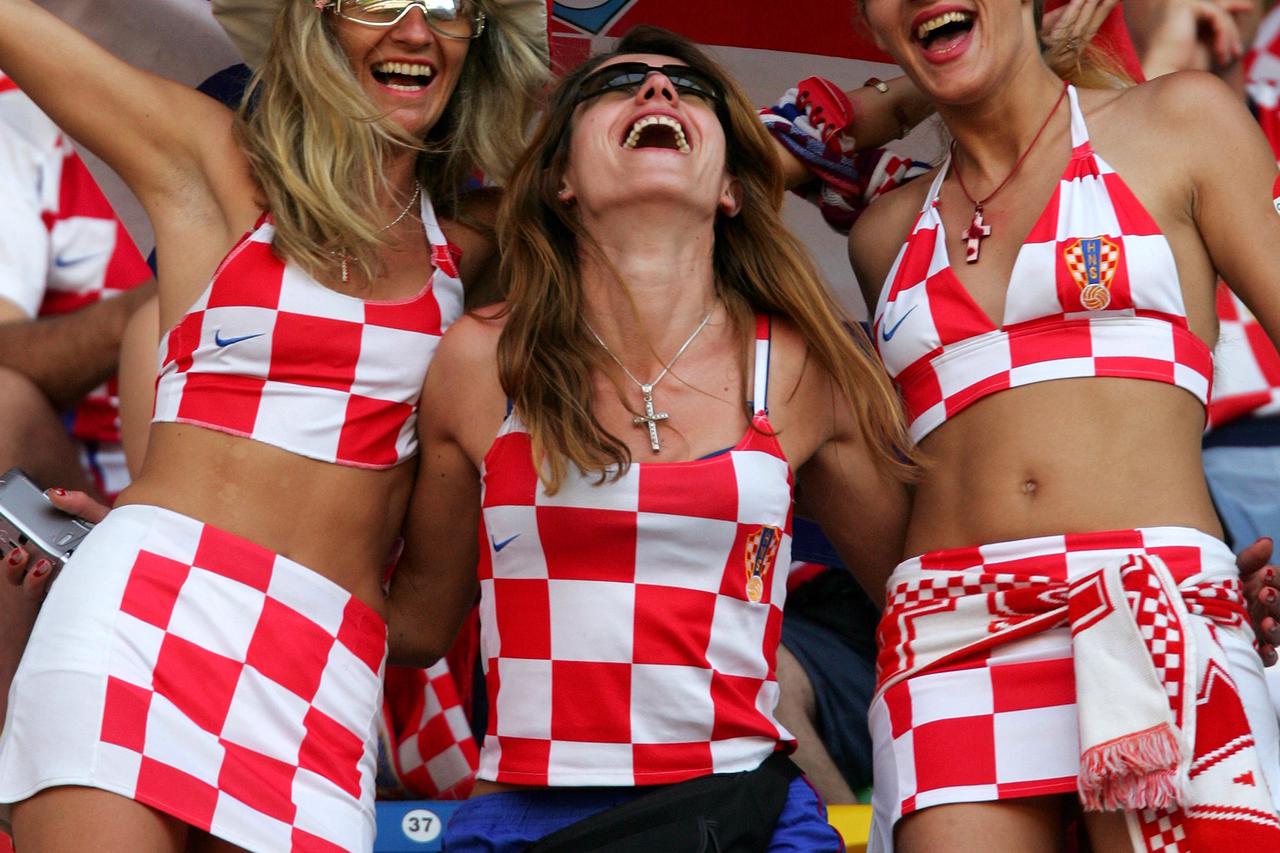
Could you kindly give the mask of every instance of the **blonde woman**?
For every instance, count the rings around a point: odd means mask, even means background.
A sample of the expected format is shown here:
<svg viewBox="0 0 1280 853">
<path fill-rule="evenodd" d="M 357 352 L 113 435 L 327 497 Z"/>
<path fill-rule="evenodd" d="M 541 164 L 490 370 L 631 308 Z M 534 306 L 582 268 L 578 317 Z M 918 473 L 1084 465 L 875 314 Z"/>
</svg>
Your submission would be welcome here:
<svg viewBox="0 0 1280 853">
<path fill-rule="evenodd" d="M 370 850 L 372 844 L 374 731 L 386 634 L 380 575 L 409 495 L 417 443 L 414 417 L 427 364 L 442 332 L 462 311 L 462 282 L 481 274 L 491 248 L 480 232 L 457 222 L 485 211 L 468 209 L 456 190 L 475 169 L 501 179 L 520 143 L 520 129 L 545 75 L 545 6 L 535 0 L 380 0 L 216 2 L 212 6 L 258 67 L 240 113 L 124 64 L 28 1 L 2 0 L 0 64 L 51 116 L 125 178 L 155 223 L 158 246 L 162 339 L 155 420 L 142 473 L 64 570 L 44 605 L 14 683 L 0 750 L 0 800 L 11 801 L 17 842 L 28 850 L 120 849 Z"/>
<path fill-rule="evenodd" d="M 516 851 L 563 829 L 591 850 L 839 850 L 818 798 L 785 758 L 794 741 L 776 719 L 776 660 L 789 557 L 794 484 L 869 593 L 878 596 L 903 537 L 907 443 L 894 398 L 865 341 L 847 329 L 804 251 L 781 223 L 782 177 L 771 142 L 740 90 L 707 56 L 681 37 L 652 28 L 640 28 L 560 82 L 532 146 L 509 183 L 499 230 L 508 310 L 462 318 L 444 339 L 423 394 L 424 472 L 412 502 L 407 547 L 393 589 L 393 650 L 408 663 L 439 656 L 479 589 L 483 656 L 492 703 L 475 797 L 452 819 L 446 850 Z"/>
</svg>

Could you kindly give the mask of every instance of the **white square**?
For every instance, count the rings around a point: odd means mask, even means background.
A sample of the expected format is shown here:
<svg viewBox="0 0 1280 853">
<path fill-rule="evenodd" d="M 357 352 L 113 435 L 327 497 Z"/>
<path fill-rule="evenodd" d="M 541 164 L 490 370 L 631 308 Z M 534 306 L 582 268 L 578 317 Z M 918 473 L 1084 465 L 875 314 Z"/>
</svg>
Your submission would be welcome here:
<svg viewBox="0 0 1280 853">
<path fill-rule="evenodd" d="M 554 660 L 629 663 L 633 658 L 635 588 L 633 584 L 596 581 L 550 580 L 548 584 L 550 607 L 551 655 Z"/>
<path fill-rule="evenodd" d="M 1032 539 L 1018 540 L 982 545 L 979 550 L 983 560 L 990 569 L 999 569 L 998 565 L 991 565 L 1018 559 L 1063 554 L 1065 550 L 1065 536 L 1055 535 Z"/>
<path fill-rule="evenodd" d="M 482 511 L 485 529 L 495 576 L 504 579 L 547 579 L 549 574 L 538 534 L 537 509 L 533 506 L 502 505 L 485 507 Z"/>
<path fill-rule="evenodd" d="M 347 393 L 332 389 L 268 381 L 263 392 L 254 427 L 254 434 L 264 440 L 275 439 L 287 449 L 318 459 L 331 460 L 336 458 L 341 431 L 332 427 L 345 422 L 349 398 Z"/>
<path fill-rule="evenodd" d="M 122 612 L 117 616 L 108 670 L 109 674 L 131 684 L 149 689 L 153 687 L 154 669 L 165 634 L 163 630 L 140 620 L 127 613 Z"/>
<path fill-rule="evenodd" d="M 453 745 L 428 761 L 426 765 L 426 771 L 432 782 L 440 792 L 448 791 L 471 776 L 472 772 L 469 761 L 459 746 Z"/>
<path fill-rule="evenodd" d="M 363 325 L 365 317 L 364 301 L 338 292 L 316 282 L 298 266 L 291 264 L 285 268 L 282 281 L 279 310 L 306 316 L 343 321 Z"/>
<path fill-rule="evenodd" d="M 913 440 L 918 441 L 946 421 L 946 406 L 945 402 L 940 401 L 917 415 L 910 425 L 910 433 Z"/>
<path fill-rule="evenodd" d="M 916 796 L 916 811 L 932 806 L 953 803 L 988 802 L 998 799 L 998 787 L 994 785 L 967 785 L 946 787 L 919 792 Z"/>
<path fill-rule="evenodd" d="M 634 771 L 633 748 L 628 744 L 564 741 L 551 741 L 550 748 L 548 783 L 552 786 L 570 784 L 576 786 L 607 785 L 617 785 L 620 780 L 631 777 Z"/>
<path fill-rule="evenodd" d="M 736 540 L 738 528 L 736 522 L 705 519 L 697 519 L 697 536 L 689 536 L 690 518 L 683 516 L 640 512 L 637 517 L 636 584 L 667 586 L 716 593 L 721 588 L 726 555 L 731 553 Z"/>
<path fill-rule="evenodd" d="M 142 754 L 131 749 L 99 740 L 95 746 L 95 779 L 123 795 L 131 798 L 135 795 L 137 782 L 141 766 Z"/>
<path fill-rule="evenodd" d="M 309 709 L 309 704 L 250 667 L 245 667 L 237 683 L 221 736 L 225 740 L 290 764 L 298 764 L 299 750 L 306 733 L 303 721 Z"/>
<path fill-rule="evenodd" d="M 1077 179 L 1062 183 L 1059 198 L 1059 214 L 1057 226 L 1057 240 L 1066 241 L 1076 238 L 1091 238 L 1101 236 L 1122 234 L 1107 188 L 1100 176 L 1085 175 Z"/>
<path fill-rule="evenodd" d="M 473 737 L 471 727 L 464 711 L 459 705 L 444 710 L 444 715 L 451 734 L 459 742 Z"/>
<path fill-rule="evenodd" d="M 972 669 L 923 674 L 913 677 L 907 682 L 911 698 L 912 722 L 915 727 L 932 721 L 991 714 L 994 709 L 990 672 L 985 666 Z"/>
<path fill-rule="evenodd" d="M 440 338 L 415 332 L 386 327 L 366 325 L 362 333 L 360 354 L 356 367 L 351 393 L 377 399 L 399 401 L 417 397 L 421 390 L 423 376 Z"/>
<path fill-rule="evenodd" d="M 1123 320 L 1119 322 L 1092 322 L 1090 330 L 1094 357 L 1132 357 L 1136 356 L 1173 362 L 1174 356 L 1173 332 L 1171 326 L 1148 324 L 1141 337 L 1140 351 L 1136 351 L 1134 328 L 1132 322 Z"/>
<path fill-rule="evenodd" d="M 270 368 L 277 311 L 268 308 L 244 306 L 207 308 L 202 322 L 200 348 L 208 356 L 200 361 L 199 372 L 224 374 L 265 379 Z"/>
<path fill-rule="evenodd" d="M 157 386 L 155 396 L 153 421 L 166 423 L 175 421 L 178 417 L 178 410 L 184 394 L 188 373 L 182 372 L 168 378 L 161 384 Z M 160 359 L 164 358 L 166 344 L 162 342 Z M 158 374 L 165 369 L 160 365 L 157 370 Z"/>
<path fill-rule="evenodd" d="M 755 769 L 773 750 L 773 744 L 761 737 L 739 737 L 712 741 L 710 745 L 713 771 L 717 773 L 736 772 Z"/>
<path fill-rule="evenodd" d="M 285 558 L 277 556 L 266 595 L 305 617 L 336 637 L 341 628 L 349 599 L 344 591 L 337 590 L 325 579 L 313 572 Z"/>
<path fill-rule="evenodd" d="M 218 574 L 193 566 L 175 604 L 168 628 L 169 632 L 191 642 L 205 650 L 238 661 L 244 661 L 266 598 L 262 592 Z"/>
<path fill-rule="evenodd" d="M 876 781 L 878 798 L 882 796 L 885 803 L 892 803 L 895 814 L 901 801 L 915 793 L 914 742 L 910 728 L 901 737 L 894 739 L 892 731 L 892 724 L 887 704 L 883 699 L 872 700 L 868 715 L 868 726 L 871 735 L 873 767 L 873 774 Z"/>
<path fill-rule="evenodd" d="M 147 757 L 177 769 L 216 788 L 225 752 L 217 736 L 203 730 L 161 694 L 153 694 L 148 713 L 144 751 Z"/>
<path fill-rule="evenodd" d="M 1032 384 L 1038 382 L 1093 375 L 1095 368 L 1094 359 L 1087 357 L 1064 358 L 1033 363 L 1012 368 L 1010 375 L 1010 385 L 1014 387 Z"/>
<path fill-rule="evenodd" d="M 551 735 L 552 679 L 551 660 L 501 658 L 496 661 L 501 688 L 498 693 L 496 707 L 490 712 L 497 716 L 497 736 L 549 740 Z"/>
<path fill-rule="evenodd" d="M 994 714 L 993 725 L 996 756 L 996 779 L 1002 784 L 1077 776 L 1080 752 L 1076 707 L 1073 703 L 1049 707 Z"/>
<path fill-rule="evenodd" d="M 967 389 L 977 383 L 1006 372 L 1012 368 L 1012 361 L 1009 341 L 1004 332 L 994 331 L 966 340 L 961 346 L 950 349 L 933 364 L 943 396 L 949 397 Z"/>
<path fill-rule="evenodd" d="M 373 796 L 366 773 L 362 773 L 362 802 L 353 802 L 351 795 L 321 776 L 304 768 L 298 768 L 293 781 L 292 799 L 297 808 L 294 826 L 298 829 L 323 838 L 344 850 L 367 851 L 372 849 L 375 830 L 373 812 Z"/>
<path fill-rule="evenodd" d="M 481 662 L 486 668 L 489 660 L 501 655 L 500 631 L 497 622 L 494 587 L 495 581 L 490 578 L 479 580 L 479 593 L 478 614 L 480 626 Z"/>
<path fill-rule="evenodd" d="M 756 696 L 756 709 L 767 718 L 772 719 L 780 697 L 780 686 L 777 681 L 771 681 L 765 680 L 760 686 Z M 777 739 L 782 740 L 791 740 L 794 736 L 778 723 L 777 730 Z"/>
<path fill-rule="evenodd" d="M 631 734 L 634 744 L 652 744 L 709 741 L 714 727 L 714 705 L 711 699 L 712 672 L 707 668 L 666 665 L 651 665 L 637 664 L 632 667 L 631 692 Z"/>
<path fill-rule="evenodd" d="M 919 350 L 916 346 L 884 346 L 901 334 L 903 340 L 916 341 L 919 348 L 931 349 L 939 344 L 940 338 L 931 310 L 924 281 L 898 293 L 892 302 L 887 303 L 879 324 L 876 343 L 889 372 L 895 375 L 908 367 L 917 357 Z"/>
<path fill-rule="evenodd" d="M 1017 286 L 1008 288 L 1003 325 L 1007 326 L 1044 317 L 1061 309 L 1056 283 L 1057 244 L 1052 242 L 1026 243 L 1019 251 L 1010 278 Z"/>
<path fill-rule="evenodd" d="M 329 656 L 316 693 L 311 703 L 314 707 L 357 735 L 365 736 L 373 731 L 376 715 L 380 713 L 382 692 L 382 674 L 372 672 L 366 663 L 341 644 L 334 642 L 329 651 Z"/>
<path fill-rule="evenodd" d="M 116 247 L 118 228 L 116 220 L 85 216 L 73 216 L 65 219 L 55 219 L 49 232 L 50 250 L 54 260 L 48 271 L 48 286 L 50 290 L 85 294 L 102 290 L 111 257 Z"/>
<path fill-rule="evenodd" d="M 292 848 L 292 827 L 248 806 L 225 792 L 219 791 L 209 833 L 219 837 L 233 839 L 237 845 L 246 849 L 275 850 L 288 850 Z"/>
<path fill-rule="evenodd" d="M 1184 388 L 1200 399 L 1207 399 L 1210 390 L 1209 379 L 1202 374 L 1182 364 L 1175 364 L 1173 370 L 1176 383 L 1180 387 Z M 1215 394 L 1215 400 L 1220 395 Z"/>
<path fill-rule="evenodd" d="M 1161 234 L 1149 235 L 1124 235 L 1119 241 L 1124 262 L 1130 271 L 1140 270 L 1145 282 L 1179 282 L 1178 270 L 1167 239 Z M 1143 288 L 1142 308 L 1158 311 L 1177 316 L 1185 316 L 1186 311 L 1181 288 L 1174 286 Z"/>
<path fill-rule="evenodd" d="M 602 486 L 597 486 L 598 476 L 584 475 L 573 465 L 569 465 L 568 474 L 556 495 L 548 495 L 540 488 L 536 495 L 536 503 L 541 506 L 553 506 L 634 512 L 638 510 L 640 467 L 633 464 L 618 481 L 608 481 Z"/>
<path fill-rule="evenodd" d="M 707 654 L 708 663 L 713 669 L 726 675 L 762 678 L 768 677 L 767 665 L 763 653 L 765 632 L 771 607 L 724 596 L 717 596 Z"/>
<path fill-rule="evenodd" d="M 738 489 L 738 522 L 742 524 L 784 526 L 790 512 L 792 500 L 791 489 L 784 487 L 778 489 L 775 484 L 787 484 L 790 473 L 787 462 L 771 454 L 758 451 L 732 451 L 731 455 Z M 773 488 L 763 488 L 765 484 L 775 485 Z"/>
<path fill-rule="evenodd" d="M 443 332 L 462 315 L 464 308 L 464 289 L 461 281 L 451 277 L 437 269 L 433 275 L 431 284 L 433 295 L 439 308 Z"/>
</svg>

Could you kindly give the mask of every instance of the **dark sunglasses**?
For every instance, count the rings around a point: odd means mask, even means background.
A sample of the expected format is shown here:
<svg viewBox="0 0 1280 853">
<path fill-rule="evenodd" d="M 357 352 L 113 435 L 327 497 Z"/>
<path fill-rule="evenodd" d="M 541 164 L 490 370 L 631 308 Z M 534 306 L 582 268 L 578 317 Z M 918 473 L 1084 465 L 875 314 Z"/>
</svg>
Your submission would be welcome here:
<svg viewBox="0 0 1280 853">
<path fill-rule="evenodd" d="M 719 86 L 706 74 L 685 65 L 671 65 L 653 66 L 638 61 L 613 64 L 599 69 L 586 76 L 580 84 L 578 93 L 574 101 L 575 105 L 610 92 L 621 92 L 633 96 L 645 83 L 651 74 L 661 73 L 668 79 L 682 97 L 693 97 L 715 105 L 723 105 L 723 94 Z"/>
</svg>

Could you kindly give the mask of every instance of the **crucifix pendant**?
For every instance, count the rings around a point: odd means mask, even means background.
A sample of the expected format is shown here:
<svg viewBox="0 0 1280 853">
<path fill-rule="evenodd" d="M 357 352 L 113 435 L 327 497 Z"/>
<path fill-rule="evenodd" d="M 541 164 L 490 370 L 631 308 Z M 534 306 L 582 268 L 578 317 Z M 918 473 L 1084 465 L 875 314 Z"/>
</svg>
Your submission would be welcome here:
<svg viewBox="0 0 1280 853">
<path fill-rule="evenodd" d="M 669 419 L 669 414 L 665 412 L 656 412 L 654 406 L 652 395 L 652 385 L 640 385 L 643 396 L 646 413 L 642 416 L 636 416 L 633 420 L 633 425 L 647 427 L 652 450 L 656 453 L 661 451 L 657 428 L 657 422 Z"/>
<path fill-rule="evenodd" d="M 976 263 L 979 258 L 981 241 L 991 235 L 991 227 L 985 224 L 982 215 L 982 205 L 975 205 L 973 218 L 968 228 L 963 234 L 967 246 L 965 259 L 967 263 Z"/>
</svg>

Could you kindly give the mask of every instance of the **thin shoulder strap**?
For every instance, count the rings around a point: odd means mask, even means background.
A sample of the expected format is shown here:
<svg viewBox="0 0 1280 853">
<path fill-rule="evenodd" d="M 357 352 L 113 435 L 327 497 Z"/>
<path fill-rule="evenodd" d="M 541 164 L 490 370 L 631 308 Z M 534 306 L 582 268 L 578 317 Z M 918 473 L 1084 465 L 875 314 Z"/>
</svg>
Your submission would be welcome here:
<svg viewBox="0 0 1280 853">
<path fill-rule="evenodd" d="M 931 209 L 936 204 L 944 180 L 949 171 L 952 161 L 951 151 L 949 147 L 946 158 L 931 185 L 928 193 L 921 208 L 922 213 Z"/>
<path fill-rule="evenodd" d="M 757 412 L 768 413 L 768 389 L 771 348 L 771 318 L 768 314 L 760 313 L 756 315 L 756 332 L 753 392 L 753 406 Z"/>
<path fill-rule="evenodd" d="M 448 246 L 448 241 L 438 222 L 434 209 L 428 194 L 424 187 L 420 197 L 420 214 L 426 236 L 431 246 Z"/>
<path fill-rule="evenodd" d="M 1082 111 L 1079 106 L 1077 90 L 1074 86 L 1068 85 L 1067 91 L 1070 113 L 1070 121 L 1073 150 L 1078 149 L 1082 146 L 1090 143 L 1089 132 Z"/>
</svg>

